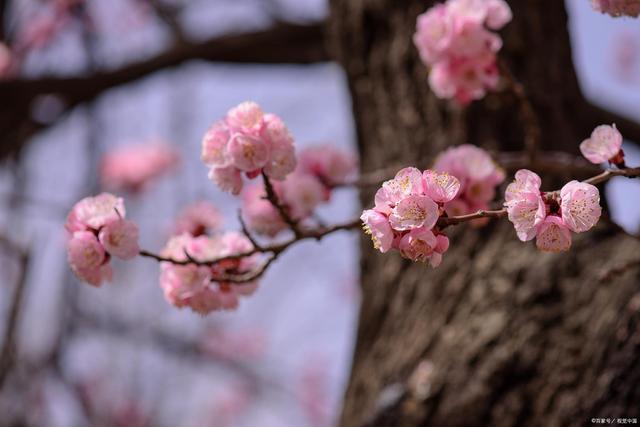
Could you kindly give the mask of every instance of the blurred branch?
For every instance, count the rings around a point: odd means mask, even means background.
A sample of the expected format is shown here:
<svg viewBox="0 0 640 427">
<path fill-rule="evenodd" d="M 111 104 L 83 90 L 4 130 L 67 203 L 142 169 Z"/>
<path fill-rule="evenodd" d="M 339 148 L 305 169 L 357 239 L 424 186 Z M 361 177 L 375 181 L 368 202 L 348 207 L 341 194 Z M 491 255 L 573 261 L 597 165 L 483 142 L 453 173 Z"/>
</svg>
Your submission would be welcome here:
<svg viewBox="0 0 640 427">
<path fill-rule="evenodd" d="M 278 24 L 268 29 L 242 34 L 219 36 L 202 42 L 177 44 L 172 48 L 148 59 L 133 63 L 113 71 L 98 72 L 82 77 L 59 78 L 55 77 L 44 77 L 36 79 L 23 79 L 0 81 L 0 99 L 4 100 L 0 108 L 0 135 L 3 135 L 0 147 L 0 160 L 19 151 L 29 138 L 47 125 L 34 123 L 30 116 L 33 101 L 44 95 L 56 95 L 64 105 L 67 111 L 78 104 L 89 101 L 109 89 L 132 82 L 155 72 L 182 64 L 187 61 L 196 59 L 222 62 L 276 64 L 308 64 L 330 60 L 324 45 L 323 23 L 306 25 Z"/>
<path fill-rule="evenodd" d="M 2 348 L 0 355 L 0 388 L 1 390 L 7 377 L 13 366 L 15 360 L 16 346 L 15 340 L 22 307 L 22 303 L 27 281 L 26 281 L 29 262 L 29 253 L 25 251 L 19 251 L 20 269 L 18 279 L 11 303 L 4 333 Z"/>
<path fill-rule="evenodd" d="M 178 19 L 179 8 L 165 3 L 160 0 L 148 0 L 144 2 L 149 4 L 161 21 L 168 27 L 172 34 L 177 45 L 181 45 L 186 44 L 187 40 Z"/>
</svg>

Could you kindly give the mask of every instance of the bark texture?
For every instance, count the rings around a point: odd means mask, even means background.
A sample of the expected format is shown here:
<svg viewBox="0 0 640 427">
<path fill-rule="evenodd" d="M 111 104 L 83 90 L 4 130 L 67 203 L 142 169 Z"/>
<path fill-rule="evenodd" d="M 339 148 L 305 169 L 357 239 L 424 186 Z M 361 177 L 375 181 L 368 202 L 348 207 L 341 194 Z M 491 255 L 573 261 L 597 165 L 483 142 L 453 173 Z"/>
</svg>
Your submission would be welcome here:
<svg viewBox="0 0 640 427">
<path fill-rule="evenodd" d="M 574 238 L 573 250 L 564 254 L 544 254 L 518 241 L 510 224 L 504 221 L 477 230 L 465 225 L 451 229 L 452 245 L 438 270 L 409 262 L 394 255 L 380 255 L 363 238 L 362 253 L 363 301 L 356 352 L 342 419 L 342 426 L 556 426 L 589 424 L 592 417 L 640 417 L 640 270 L 635 266 L 607 283 L 600 279 L 602 272 L 638 257 L 640 242 L 605 224 Z M 522 150 L 523 134 L 514 97 L 505 93 L 494 94 L 464 110 L 437 99 L 429 92 L 426 68 L 421 64 L 411 41 L 417 15 L 433 3 L 425 0 L 332 0 L 329 27 L 332 52 L 339 58 L 348 75 L 357 125 L 363 172 L 395 164 L 424 165 L 444 147 L 470 142 L 488 148 Z M 506 44 L 500 55 L 525 86 L 541 122 L 543 148 L 577 153 L 578 143 L 598 124 L 591 121 L 593 108 L 582 97 L 573 67 L 564 2 L 559 0 L 510 0 L 515 19 L 502 32 Z M 431 365 L 418 389 L 409 380 L 422 360 Z M 546 188 L 553 188 L 566 177 L 544 177 Z M 362 194 L 363 205 L 371 205 L 371 193 Z"/>
</svg>

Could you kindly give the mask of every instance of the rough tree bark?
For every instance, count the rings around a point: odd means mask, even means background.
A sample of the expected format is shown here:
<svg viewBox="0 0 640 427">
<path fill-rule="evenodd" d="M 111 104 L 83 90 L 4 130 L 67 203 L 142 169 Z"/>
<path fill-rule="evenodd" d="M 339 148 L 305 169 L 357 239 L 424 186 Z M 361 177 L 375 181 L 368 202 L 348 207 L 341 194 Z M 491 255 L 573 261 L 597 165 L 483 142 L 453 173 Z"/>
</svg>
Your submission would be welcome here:
<svg viewBox="0 0 640 427">
<path fill-rule="evenodd" d="M 375 252 L 363 238 L 362 253 L 363 302 L 353 369 L 342 418 L 342 426 L 549 426 L 589 424 L 591 417 L 640 417 L 640 270 L 635 266 L 606 284 L 600 278 L 602 272 L 639 256 L 640 242 L 609 225 L 601 225 L 591 232 L 576 236 L 572 250 L 564 254 L 544 254 L 518 241 L 510 224 L 504 221 L 479 229 L 461 225 L 451 232 L 452 246 L 438 270 Z M 493 94 L 465 111 L 435 99 L 428 89 L 426 72 L 411 42 L 416 16 L 433 3 L 425 0 L 332 0 L 329 27 L 332 50 L 346 69 L 352 94 L 363 172 L 394 164 L 423 164 L 445 147 L 470 142 L 487 148 L 522 149 L 523 136 L 514 99 L 510 94 Z M 582 97 L 573 67 L 564 1 L 558 0 L 510 0 L 515 20 L 502 32 L 506 43 L 501 55 L 524 85 L 540 118 L 543 148 L 577 153 L 577 145 L 595 126 L 593 109 Z M 428 393 L 416 393 L 407 382 L 421 361 L 427 360 L 434 369 L 428 377 Z M 554 188 L 564 177 L 545 177 L 545 187 Z M 371 205 L 371 193 L 362 194 L 363 205 Z M 400 399 L 389 398 L 392 390 L 402 390 Z"/>
</svg>

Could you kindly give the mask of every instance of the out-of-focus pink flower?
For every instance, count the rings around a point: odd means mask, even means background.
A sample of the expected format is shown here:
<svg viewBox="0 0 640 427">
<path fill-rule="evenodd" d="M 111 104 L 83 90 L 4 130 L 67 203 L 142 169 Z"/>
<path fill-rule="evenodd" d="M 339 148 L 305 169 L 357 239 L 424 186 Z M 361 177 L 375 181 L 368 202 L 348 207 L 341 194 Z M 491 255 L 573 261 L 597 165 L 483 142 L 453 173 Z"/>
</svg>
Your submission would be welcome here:
<svg viewBox="0 0 640 427">
<path fill-rule="evenodd" d="M 161 262 L 160 285 L 168 302 L 179 308 L 187 306 L 203 316 L 214 310 L 229 310 L 237 308 L 240 297 L 252 294 L 257 288 L 257 282 L 234 284 L 224 280 L 229 275 L 240 275 L 254 271 L 259 262 L 256 256 L 251 255 L 237 259 L 231 259 L 216 263 L 211 266 L 194 264 L 178 265 L 167 261 Z M 179 261 L 195 260 L 200 261 L 213 260 L 233 255 L 248 253 L 253 247 L 251 243 L 244 235 L 234 232 L 230 232 L 220 235 L 195 237 L 187 233 L 172 237 L 162 252 L 163 256 Z"/>
<path fill-rule="evenodd" d="M 384 253 L 391 249 L 394 238 L 394 234 L 392 230 L 387 217 L 373 209 L 364 210 L 360 218 L 362 220 L 365 233 L 370 235 L 373 242 L 374 248 L 380 250 L 380 252 Z"/>
<path fill-rule="evenodd" d="M 103 157 L 101 163 L 101 181 L 104 186 L 111 189 L 124 190 L 135 192 L 145 189 L 149 183 L 177 166 L 180 161 L 179 154 L 171 147 L 163 143 L 151 142 L 127 146 L 107 152 Z"/>
<path fill-rule="evenodd" d="M 591 0 L 591 4 L 594 10 L 608 14 L 614 17 L 625 16 L 638 17 L 640 14 L 640 0 Z"/>
<path fill-rule="evenodd" d="M 282 120 L 277 116 L 273 114 L 265 114 L 265 126 L 263 134 L 270 146 L 270 158 L 264 168 L 266 174 L 272 178 L 278 180 L 284 180 L 286 176 L 295 170 L 297 163 L 295 155 L 294 143 L 293 138 Z"/>
<path fill-rule="evenodd" d="M 316 145 L 303 149 L 300 153 L 300 169 L 304 172 L 315 176 L 326 186 L 331 187 L 345 183 L 356 173 L 357 165 L 357 161 L 356 156 L 351 153 L 344 150 L 340 150 L 329 144 L 324 144 L 320 145 Z"/>
<path fill-rule="evenodd" d="M 240 134 L 236 134 L 231 137 L 228 146 L 228 154 L 234 166 L 242 171 L 249 172 L 261 169 L 268 161 L 270 152 L 267 143 L 261 138 Z"/>
<path fill-rule="evenodd" d="M 282 218 L 270 201 L 263 199 L 266 195 L 264 188 L 260 185 L 252 185 L 244 190 L 242 194 L 242 211 L 243 217 L 249 228 L 256 233 L 267 236 L 273 237 L 288 227 Z"/>
<path fill-rule="evenodd" d="M 12 65 L 12 53 L 6 44 L 0 42 L 0 81 L 10 76 Z"/>
<path fill-rule="evenodd" d="M 264 117 L 264 113 L 257 103 L 249 101 L 245 101 L 228 111 L 226 118 L 227 124 L 233 133 L 239 133 L 248 136 L 258 136 L 265 125 Z"/>
<path fill-rule="evenodd" d="M 639 78 L 640 72 L 640 39 L 636 32 L 626 31 L 622 30 L 614 34 L 610 47 L 611 55 L 611 62 L 612 70 L 621 81 L 631 84 L 636 84 L 640 82 Z"/>
<path fill-rule="evenodd" d="M 248 179 L 252 179 L 263 173 L 276 180 L 282 180 L 296 168 L 294 142 L 288 130 L 280 118 L 273 114 L 265 114 L 255 102 L 245 102 L 229 110 L 224 119 L 213 124 L 206 133 L 202 142 L 201 158 L 211 169 L 208 176 L 223 190 L 238 195 L 243 185 L 240 172 L 244 172 Z"/>
<path fill-rule="evenodd" d="M 223 167 L 228 165 L 229 159 L 227 152 L 227 146 L 230 136 L 228 127 L 224 121 L 221 120 L 216 122 L 208 129 L 203 138 L 201 152 L 201 160 L 207 165 L 213 167 Z"/>
<path fill-rule="evenodd" d="M 460 188 L 454 200 L 445 203 L 445 209 L 449 215 L 462 215 L 472 213 L 479 210 L 485 210 L 489 208 L 489 204 L 494 197 L 496 187 L 504 181 L 505 177 L 504 171 L 498 167 L 486 151 L 478 147 L 468 144 L 448 149 L 437 157 L 433 169 L 437 171 L 446 172 L 456 177 L 460 182 Z M 478 226 L 480 220 L 476 220 L 471 223 Z"/>
<path fill-rule="evenodd" d="M 508 4 L 502 0 L 449 0 L 443 4 L 437 4 L 418 17 L 415 33 L 413 39 L 422 60 L 430 69 L 429 83 L 436 96 L 447 99 L 454 98 L 461 104 L 467 104 L 473 100 L 482 98 L 488 90 L 496 88 L 499 77 L 496 62 L 496 54 L 502 46 L 502 41 L 499 36 L 487 29 L 497 30 L 501 28 L 513 18 Z"/>
<path fill-rule="evenodd" d="M 399 245 L 399 250 L 404 257 L 413 261 L 428 262 L 434 268 L 440 265 L 442 258 L 442 254 L 448 249 L 449 243 L 448 238 L 443 235 L 436 236 L 429 228 L 420 228 L 412 230 L 401 238 Z"/>
<path fill-rule="evenodd" d="M 315 177 L 311 175 L 302 173 L 295 173 L 288 176 L 280 187 L 280 197 L 290 211 L 291 216 L 295 219 L 300 220 L 305 218 L 311 215 L 320 203 L 325 200 L 325 189 L 321 182 Z"/>
<path fill-rule="evenodd" d="M 216 397 L 213 403 L 211 413 L 208 417 L 208 420 L 215 420 L 215 427 L 230 427 L 236 423 L 251 403 L 252 396 L 248 387 L 242 383 L 237 383 L 224 388 L 223 392 Z"/>
<path fill-rule="evenodd" d="M 584 232 L 592 228 L 598 221 L 601 215 L 600 198 L 598 189 L 591 184 L 579 182 L 574 180 L 564 185 L 560 192 L 561 202 L 561 214 L 564 222 L 570 230 L 577 233 Z"/>
<path fill-rule="evenodd" d="M 518 170 L 515 176 L 515 181 L 508 185 L 505 194 L 505 206 L 507 209 L 509 219 L 514 225 L 518 236 L 521 241 L 527 241 L 531 240 L 536 236 L 537 228 L 544 220 L 546 215 L 546 207 L 540 191 L 541 181 L 540 177 L 536 174 L 528 170 Z"/>
<path fill-rule="evenodd" d="M 460 190 L 460 182 L 456 177 L 446 172 L 441 173 L 436 171 L 426 170 L 423 175 L 425 190 L 427 195 L 434 201 L 440 203 L 445 203 L 454 199 Z"/>
<path fill-rule="evenodd" d="M 599 164 L 605 162 L 617 160 L 616 158 L 620 153 L 623 140 L 622 136 L 615 126 L 601 125 L 594 129 L 590 138 L 583 141 L 580 145 L 580 150 L 584 157 L 594 164 Z"/>
<path fill-rule="evenodd" d="M 121 218 L 125 217 L 126 213 L 123 200 L 109 193 L 102 193 L 97 196 L 84 198 L 75 204 L 67 218 L 65 228 L 70 232 L 92 229 L 97 230 L 108 223 L 116 221 Z"/>
<path fill-rule="evenodd" d="M 139 252 L 138 241 L 138 228 L 133 222 L 125 220 L 125 211 L 123 200 L 108 193 L 103 193 L 97 196 L 85 198 L 76 203 L 66 219 L 65 228 L 72 235 L 67 247 L 70 267 L 81 280 L 98 287 L 104 280 L 112 280 L 112 271 L 109 262 L 111 255 L 126 259 L 134 257 Z"/>
<path fill-rule="evenodd" d="M 184 233 L 188 233 L 195 237 L 211 232 L 219 228 L 223 221 L 222 216 L 218 209 L 211 203 L 205 200 L 201 200 L 188 205 L 181 212 L 176 219 L 174 228 L 177 235 Z"/>
<path fill-rule="evenodd" d="M 536 237 L 536 245 L 541 251 L 550 252 L 560 252 L 569 250 L 571 243 L 571 234 L 569 229 L 561 217 L 553 215 L 548 215 L 540 225 Z"/>
<path fill-rule="evenodd" d="M 104 263 L 106 256 L 105 250 L 96 237 L 95 234 L 89 231 L 76 231 L 68 243 L 68 259 L 73 269 L 81 270 L 85 270 L 98 267 Z"/>
<path fill-rule="evenodd" d="M 263 357 L 267 348 L 267 337 L 264 331 L 258 328 L 251 328 L 235 330 L 230 330 L 217 327 L 208 330 L 202 342 L 203 351 L 217 358 L 233 360 L 255 361 Z"/>
<path fill-rule="evenodd" d="M 239 170 L 233 166 L 227 166 L 225 167 L 214 167 L 209 172 L 209 178 L 222 190 L 235 195 L 239 194 L 243 186 L 241 174 Z"/>
<path fill-rule="evenodd" d="M 107 224 L 99 231 L 99 240 L 102 244 L 108 253 L 119 258 L 126 260 L 134 258 L 139 252 L 138 240 L 139 238 L 139 230 L 136 224 L 131 221 L 123 219 L 118 220 Z"/>
<path fill-rule="evenodd" d="M 328 375 L 328 364 L 325 359 L 319 355 L 315 354 L 307 357 L 303 368 L 300 373 L 299 381 L 296 390 L 296 395 L 309 422 L 311 427 L 325 427 L 330 424 L 331 412 L 331 405 L 327 379 Z"/>
</svg>

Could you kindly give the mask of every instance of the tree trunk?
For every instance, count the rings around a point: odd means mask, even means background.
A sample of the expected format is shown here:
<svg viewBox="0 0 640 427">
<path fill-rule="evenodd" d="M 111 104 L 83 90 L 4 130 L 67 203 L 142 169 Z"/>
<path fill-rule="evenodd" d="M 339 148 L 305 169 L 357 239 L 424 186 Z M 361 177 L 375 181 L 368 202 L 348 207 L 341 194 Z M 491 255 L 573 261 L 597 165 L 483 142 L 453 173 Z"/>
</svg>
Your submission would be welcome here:
<svg viewBox="0 0 640 427">
<path fill-rule="evenodd" d="M 587 233 L 575 235 L 572 251 L 562 254 L 539 253 L 532 243 L 520 243 L 511 224 L 504 220 L 479 229 L 463 225 L 450 230 L 451 246 L 438 269 L 404 260 L 397 255 L 377 253 L 363 237 L 362 266 L 363 301 L 354 364 L 342 418 L 342 426 L 472 426 L 585 425 L 595 417 L 640 417 L 640 271 L 636 266 L 606 283 L 600 279 L 602 272 L 638 256 L 640 242 L 609 225 L 601 225 Z M 433 3 L 425 0 L 332 0 L 329 29 L 332 50 L 346 70 L 351 88 L 363 172 L 392 165 L 424 165 L 445 147 L 469 142 L 489 149 L 522 150 L 523 133 L 514 97 L 507 93 L 495 93 L 463 110 L 435 98 L 428 88 L 426 69 L 419 60 L 411 39 L 417 16 Z M 544 148 L 577 153 L 578 144 L 598 123 L 590 122 L 589 107 L 580 92 L 572 62 L 564 2 L 560 0 L 509 1 L 515 17 L 502 33 L 506 43 L 500 55 L 525 86 L 540 120 Z M 545 189 L 555 188 L 564 177 L 543 177 Z M 364 206 L 372 205 L 371 191 L 361 194 Z M 409 378 L 417 378 L 421 372 L 424 378 L 419 388 Z"/>
</svg>

